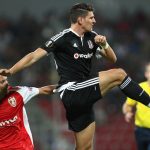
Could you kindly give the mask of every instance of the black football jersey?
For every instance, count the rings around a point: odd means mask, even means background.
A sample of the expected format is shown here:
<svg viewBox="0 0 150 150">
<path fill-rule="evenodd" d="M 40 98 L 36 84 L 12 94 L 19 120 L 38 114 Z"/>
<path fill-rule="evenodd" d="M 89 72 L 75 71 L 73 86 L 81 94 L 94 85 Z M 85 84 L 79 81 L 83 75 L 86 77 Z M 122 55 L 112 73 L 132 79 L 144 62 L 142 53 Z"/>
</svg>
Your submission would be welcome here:
<svg viewBox="0 0 150 150">
<path fill-rule="evenodd" d="M 48 53 L 53 52 L 56 66 L 57 71 L 60 76 L 60 80 L 59 84 L 62 84 L 73 81 L 81 81 L 89 76 L 91 68 L 91 62 L 92 58 L 95 54 L 98 47 L 98 45 L 94 42 L 94 38 L 96 35 L 96 33 L 94 32 L 86 32 L 82 38 L 75 33 L 72 29 L 67 29 L 54 36 L 43 45 L 42 44 L 41 48 L 45 49 Z"/>
</svg>

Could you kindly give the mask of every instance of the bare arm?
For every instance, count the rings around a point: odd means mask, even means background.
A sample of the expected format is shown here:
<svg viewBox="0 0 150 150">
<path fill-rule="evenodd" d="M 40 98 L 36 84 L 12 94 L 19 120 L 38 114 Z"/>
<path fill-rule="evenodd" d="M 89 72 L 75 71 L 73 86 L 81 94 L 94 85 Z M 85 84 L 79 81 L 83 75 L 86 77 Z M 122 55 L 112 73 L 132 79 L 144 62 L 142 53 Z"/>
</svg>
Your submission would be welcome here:
<svg viewBox="0 0 150 150">
<path fill-rule="evenodd" d="M 53 90 L 55 89 L 57 85 L 50 85 L 46 86 L 39 88 L 39 94 L 43 94 L 46 95 L 50 94 L 50 95 L 54 93 Z"/>
<path fill-rule="evenodd" d="M 16 73 L 20 71 L 29 66 L 30 66 L 46 55 L 47 53 L 44 49 L 40 48 L 37 48 L 35 51 L 30 53 L 25 56 L 12 67 L 9 69 L 1 69 L 0 72 L 1 75 L 5 75 L 8 76 Z"/>
<path fill-rule="evenodd" d="M 134 106 L 130 105 L 125 102 L 123 105 L 122 109 L 125 119 L 126 122 L 131 122 L 132 118 L 133 120 L 134 114 Z"/>
<path fill-rule="evenodd" d="M 96 35 L 95 38 L 95 43 L 102 47 L 103 48 L 100 52 L 100 54 L 106 58 L 106 59 L 110 60 L 110 61 L 115 63 L 117 60 L 116 54 L 115 54 L 113 50 L 109 45 L 107 42 L 106 37 L 101 35 Z"/>
</svg>

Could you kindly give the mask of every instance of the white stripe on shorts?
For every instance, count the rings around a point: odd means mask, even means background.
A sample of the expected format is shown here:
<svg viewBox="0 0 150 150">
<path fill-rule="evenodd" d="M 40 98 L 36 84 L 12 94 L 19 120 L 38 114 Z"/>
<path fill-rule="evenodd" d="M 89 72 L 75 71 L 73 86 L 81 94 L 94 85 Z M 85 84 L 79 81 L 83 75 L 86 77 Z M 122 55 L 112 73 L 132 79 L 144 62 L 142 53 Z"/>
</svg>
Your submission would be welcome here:
<svg viewBox="0 0 150 150">
<path fill-rule="evenodd" d="M 90 79 L 76 84 L 74 84 L 68 87 L 67 90 L 71 90 L 74 91 L 78 89 L 80 89 L 94 85 L 99 83 L 99 77 L 95 77 L 97 78 Z"/>
<path fill-rule="evenodd" d="M 68 83 L 63 85 L 57 89 L 56 88 L 56 92 L 61 92 L 60 96 L 62 99 L 62 97 L 64 93 L 65 89 L 73 91 L 87 87 L 94 85 L 99 83 L 99 77 L 95 77 L 97 78 L 94 78 L 81 82 L 75 84 L 75 82 L 68 82 Z"/>
</svg>

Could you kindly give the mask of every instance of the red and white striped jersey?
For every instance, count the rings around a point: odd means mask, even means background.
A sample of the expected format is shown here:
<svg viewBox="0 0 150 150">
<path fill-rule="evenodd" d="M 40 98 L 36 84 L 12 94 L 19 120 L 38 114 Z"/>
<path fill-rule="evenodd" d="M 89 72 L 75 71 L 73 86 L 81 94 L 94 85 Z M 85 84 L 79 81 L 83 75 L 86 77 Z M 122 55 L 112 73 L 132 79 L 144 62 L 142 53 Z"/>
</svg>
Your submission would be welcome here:
<svg viewBox="0 0 150 150">
<path fill-rule="evenodd" d="M 13 87 L 9 88 L 9 92 L 0 102 L 0 150 L 33 150 L 33 141 L 31 131 L 29 125 L 27 116 L 26 111 L 24 105 L 25 104 L 33 97 L 38 94 L 39 94 L 39 89 L 34 87 L 26 87 L 21 86 L 17 87 Z"/>
</svg>

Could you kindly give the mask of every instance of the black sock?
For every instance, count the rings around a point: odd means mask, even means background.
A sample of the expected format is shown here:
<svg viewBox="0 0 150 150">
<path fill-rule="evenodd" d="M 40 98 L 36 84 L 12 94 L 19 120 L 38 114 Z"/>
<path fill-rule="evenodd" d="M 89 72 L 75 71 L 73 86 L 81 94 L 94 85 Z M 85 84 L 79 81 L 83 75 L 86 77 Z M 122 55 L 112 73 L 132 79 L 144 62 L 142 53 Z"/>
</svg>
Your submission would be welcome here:
<svg viewBox="0 0 150 150">
<path fill-rule="evenodd" d="M 145 105 L 150 107 L 150 98 L 148 94 L 135 82 L 129 77 L 127 76 L 119 86 L 123 93 L 128 97 L 130 97 L 130 98 L 140 102 Z"/>
</svg>

